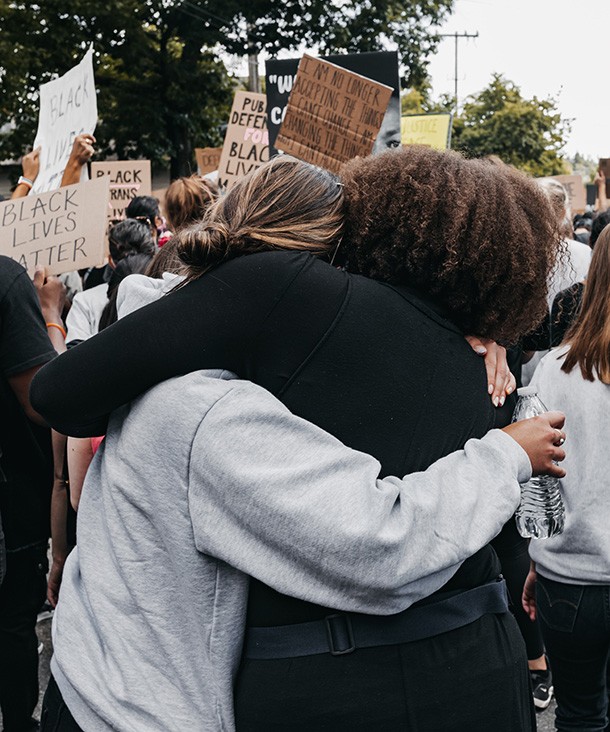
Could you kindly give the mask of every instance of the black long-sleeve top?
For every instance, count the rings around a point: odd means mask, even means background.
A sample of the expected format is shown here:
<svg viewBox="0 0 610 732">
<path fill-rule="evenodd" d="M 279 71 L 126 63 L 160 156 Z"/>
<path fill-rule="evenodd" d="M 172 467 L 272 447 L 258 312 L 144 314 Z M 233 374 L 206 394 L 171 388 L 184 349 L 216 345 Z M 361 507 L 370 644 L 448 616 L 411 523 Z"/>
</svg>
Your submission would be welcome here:
<svg viewBox="0 0 610 732">
<path fill-rule="evenodd" d="M 484 361 L 473 352 L 461 333 L 435 305 L 406 287 L 396 287 L 339 271 L 307 253 L 270 252 L 238 258 L 125 318 L 46 365 L 34 380 L 31 396 L 33 406 L 58 430 L 78 437 L 104 433 L 108 413 L 162 380 L 202 368 L 225 368 L 268 389 L 298 415 L 322 427 L 353 448 L 372 454 L 380 461 L 384 475 L 401 475 L 424 469 L 438 459 L 463 446 L 468 439 L 484 435 L 494 425 L 494 411 L 487 393 Z M 330 611 L 282 595 L 255 581 L 251 587 L 248 623 L 252 625 L 273 625 L 321 618 Z M 466 561 L 443 591 L 474 587 L 498 574 L 495 553 L 488 546 Z M 227 450 L 239 450 L 239 445 L 227 445 Z"/>
</svg>

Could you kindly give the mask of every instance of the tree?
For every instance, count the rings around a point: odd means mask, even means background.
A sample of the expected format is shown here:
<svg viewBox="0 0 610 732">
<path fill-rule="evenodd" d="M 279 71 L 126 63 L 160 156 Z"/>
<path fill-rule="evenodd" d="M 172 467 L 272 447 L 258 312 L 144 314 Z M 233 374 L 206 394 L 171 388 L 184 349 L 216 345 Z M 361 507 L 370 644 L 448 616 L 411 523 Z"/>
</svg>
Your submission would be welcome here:
<svg viewBox="0 0 610 732">
<path fill-rule="evenodd" d="M 570 129 L 569 122 L 558 113 L 556 99 L 525 99 L 516 85 L 499 74 L 494 74 L 490 85 L 480 93 L 469 97 L 460 116 L 455 119 L 453 130 L 453 147 L 472 157 L 495 155 L 504 161 L 534 176 L 554 175 L 569 172 L 569 168 L 561 152 Z M 444 99 L 444 105 L 449 104 L 449 99 Z"/>
<path fill-rule="evenodd" d="M 319 0 L 111 0 L 104 3 L 89 0 L 0 0 L 0 120 L 10 122 L 0 130 L 0 157 L 18 157 L 33 140 L 38 120 L 38 85 L 71 68 L 90 44 L 94 44 L 100 121 L 96 134 L 102 154 L 116 153 L 120 158 L 146 157 L 156 162 L 171 159 L 171 177 L 190 172 L 193 145 L 215 145 L 221 142 L 220 124 L 226 120 L 235 83 L 229 76 L 219 54 L 224 53 L 244 55 L 297 49 L 305 45 L 322 53 L 378 50 L 392 43 L 398 46 L 403 61 L 405 81 L 412 84 L 422 83 L 426 75 L 426 60 L 438 40 L 432 29 L 449 14 L 454 0 L 345 0 L 338 2 Z"/>
</svg>

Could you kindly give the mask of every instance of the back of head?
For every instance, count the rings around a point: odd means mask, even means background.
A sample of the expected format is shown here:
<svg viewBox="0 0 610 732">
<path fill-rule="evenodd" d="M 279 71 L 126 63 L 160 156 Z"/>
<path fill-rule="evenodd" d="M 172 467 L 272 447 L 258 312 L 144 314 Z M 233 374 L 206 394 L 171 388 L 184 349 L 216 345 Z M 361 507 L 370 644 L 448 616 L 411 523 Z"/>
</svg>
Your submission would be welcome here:
<svg viewBox="0 0 610 732">
<path fill-rule="evenodd" d="M 559 245 L 556 220 L 547 198 L 533 180 L 508 166 L 484 160 L 467 160 L 457 153 L 448 151 L 441 152 L 422 146 L 410 146 L 376 156 L 349 162 L 342 172 L 346 202 L 346 228 L 343 247 L 351 271 L 394 284 L 412 286 L 432 296 L 447 308 L 452 319 L 466 332 L 480 334 L 511 344 L 533 329 L 546 313 L 547 278 L 555 263 Z"/>
<path fill-rule="evenodd" d="M 215 183 L 196 175 L 188 177 L 182 177 L 172 182 L 168 188 L 165 195 L 164 210 L 168 220 L 169 228 L 175 232 L 191 224 L 202 220 L 207 209 L 218 197 L 219 193 L 218 187 Z"/>
<path fill-rule="evenodd" d="M 610 222 L 610 208 L 609 210 L 600 212 L 597 215 L 593 220 L 591 226 L 591 234 L 589 240 L 589 245 L 593 250 L 601 233 Z"/>
<path fill-rule="evenodd" d="M 151 252 L 145 252 L 143 253 L 133 253 L 126 256 L 118 263 L 112 273 L 108 286 L 108 301 L 101 315 L 98 330 L 100 331 L 112 324 L 117 320 L 116 300 L 119 285 L 126 276 L 133 274 L 141 274 L 145 273 L 151 261 L 153 256 Z"/>
<path fill-rule="evenodd" d="M 568 238 L 572 238 L 573 234 L 573 228 L 571 220 L 571 213 L 568 193 L 565 187 L 558 180 L 551 178 L 536 179 L 538 184 L 547 196 L 555 213 L 562 235 Z"/>
<path fill-rule="evenodd" d="M 585 285 L 581 309 L 579 314 L 565 337 L 565 341 L 571 345 L 561 369 L 568 374 L 578 364 L 584 378 L 593 381 L 596 377 L 606 384 L 610 384 L 610 223 L 600 233 L 593 253 Z"/>
<path fill-rule="evenodd" d="M 241 255 L 272 250 L 300 250 L 319 255 L 328 254 L 340 239 L 343 226 L 343 190 L 336 177 L 324 170 L 285 155 L 270 161 L 235 184 L 227 193 L 208 209 L 204 221 L 182 230 L 176 236 L 179 256 L 185 266 L 183 272 L 189 280 L 196 278 L 218 264 Z"/>
<path fill-rule="evenodd" d="M 159 201 L 155 198 L 151 196 L 137 196 L 131 200 L 125 211 L 126 218 L 148 218 L 153 226 L 155 222 L 155 218 L 160 216 Z"/>
<path fill-rule="evenodd" d="M 108 234 L 110 254 L 115 264 L 130 254 L 136 254 L 141 253 L 150 255 L 154 254 L 156 247 L 150 228 L 147 224 L 134 219 L 125 219 L 111 228 Z"/>
</svg>

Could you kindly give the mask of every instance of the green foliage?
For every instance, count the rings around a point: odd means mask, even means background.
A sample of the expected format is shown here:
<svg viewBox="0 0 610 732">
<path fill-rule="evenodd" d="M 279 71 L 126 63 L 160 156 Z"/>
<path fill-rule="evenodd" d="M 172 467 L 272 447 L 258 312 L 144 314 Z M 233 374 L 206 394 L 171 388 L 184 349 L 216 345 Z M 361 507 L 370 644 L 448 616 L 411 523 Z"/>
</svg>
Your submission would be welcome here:
<svg viewBox="0 0 610 732">
<path fill-rule="evenodd" d="M 573 174 L 582 175 L 584 183 L 592 183 L 599 166 L 599 159 L 587 157 L 577 152 L 570 160 Z"/>
<path fill-rule="evenodd" d="M 569 123 L 558 113 L 556 99 L 525 99 L 517 86 L 500 75 L 495 73 L 489 86 L 477 95 L 471 96 L 465 104 L 461 114 L 454 122 L 452 146 L 471 157 L 495 155 L 504 161 L 536 177 L 570 172 L 561 152 L 570 129 Z"/>
<path fill-rule="evenodd" d="M 100 120 L 95 135 L 101 156 L 116 153 L 119 158 L 146 157 L 157 163 L 171 159 L 171 177 L 188 173 L 193 163 L 193 147 L 221 144 L 220 125 L 227 120 L 234 84 L 218 54 L 222 52 L 240 54 L 294 50 L 304 45 L 323 53 L 380 50 L 391 42 L 399 47 L 408 84 L 423 84 L 426 77 L 426 59 L 438 41 L 431 30 L 449 14 L 454 0 L 344 0 L 332 3 L 324 0 L 109 0 L 0 0 L 0 159 L 18 157 L 34 140 L 38 116 L 38 86 L 73 67 L 91 43 L 95 50 L 95 72 Z"/>
</svg>

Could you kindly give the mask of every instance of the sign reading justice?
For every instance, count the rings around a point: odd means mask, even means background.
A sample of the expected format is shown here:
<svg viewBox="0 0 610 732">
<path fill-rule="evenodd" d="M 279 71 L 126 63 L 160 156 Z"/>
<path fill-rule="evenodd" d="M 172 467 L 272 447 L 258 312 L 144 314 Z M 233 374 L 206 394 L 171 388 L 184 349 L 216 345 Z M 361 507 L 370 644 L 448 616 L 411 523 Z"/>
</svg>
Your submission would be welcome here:
<svg viewBox="0 0 610 732">
<path fill-rule="evenodd" d="M 357 156 L 365 157 L 371 153 L 385 115 L 392 92 L 392 88 L 342 68 L 334 64 L 305 54 L 300 61 L 297 74 L 282 124 L 275 144 L 277 148 L 310 163 L 337 173 L 345 162 Z"/>
<path fill-rule="evenodd" d="M 100 178 L 38 195 L 31 195 L 0 203 L 0 253 L 10 257 L 23 266 L 32 278 L 37 265 L 45 266 L 52 275 L 103 264 L 105 257 L 105 236 L 109 191 L 108 178 Z"/>
</svg>

